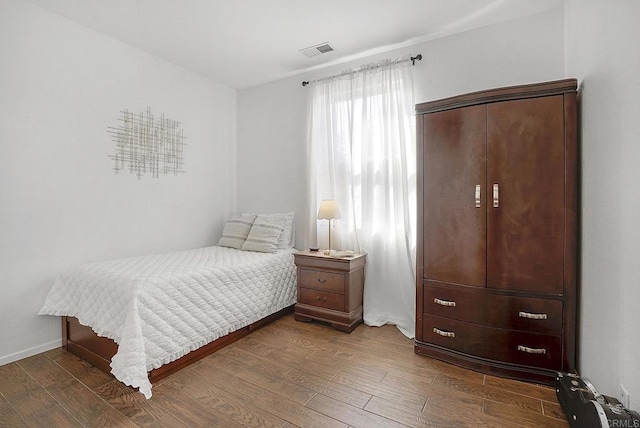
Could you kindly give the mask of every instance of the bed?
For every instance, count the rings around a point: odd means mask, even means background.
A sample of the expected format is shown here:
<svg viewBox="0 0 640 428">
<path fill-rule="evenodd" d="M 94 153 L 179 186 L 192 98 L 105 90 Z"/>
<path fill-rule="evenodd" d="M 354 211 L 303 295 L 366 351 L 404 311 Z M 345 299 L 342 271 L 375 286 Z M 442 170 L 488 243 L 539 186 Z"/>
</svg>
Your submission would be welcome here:
<svg viewBox="0 0 640 428">
<path fill-rule="evenodd" d="M 63 316 L 63 346 L 97 366 L 109 370 L 119 381 L 138 389 L 147 398 L 151 397 L 151 383 L 220 348 L 292 309 L 296 299 L 296 273 L 292 248 L 276 248 L 275 252 L 250 251 L 217 245 L 198 249 L 87 264 L 60 276 L 53 285 L 39 314 Z"/>
</svg>

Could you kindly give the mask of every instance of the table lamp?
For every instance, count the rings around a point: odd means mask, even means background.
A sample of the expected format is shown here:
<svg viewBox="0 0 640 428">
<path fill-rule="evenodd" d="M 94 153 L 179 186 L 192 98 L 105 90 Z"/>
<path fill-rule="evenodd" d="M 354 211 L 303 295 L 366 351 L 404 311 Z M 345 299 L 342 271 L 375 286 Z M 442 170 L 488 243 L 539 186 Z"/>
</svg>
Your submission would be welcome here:
<svg viewBox="0 0 640 428">
<path fill-rule="evenodd" d="M 336 200 L 322 200 L 318 212 L 317 219 L 325 219 L 329 220 L 329 243 L 328 248 L 324 252 L 325 255 L 331 255 L 331 220 L 341 218 L 339 209 L 338 204 Z"/>
</svg>

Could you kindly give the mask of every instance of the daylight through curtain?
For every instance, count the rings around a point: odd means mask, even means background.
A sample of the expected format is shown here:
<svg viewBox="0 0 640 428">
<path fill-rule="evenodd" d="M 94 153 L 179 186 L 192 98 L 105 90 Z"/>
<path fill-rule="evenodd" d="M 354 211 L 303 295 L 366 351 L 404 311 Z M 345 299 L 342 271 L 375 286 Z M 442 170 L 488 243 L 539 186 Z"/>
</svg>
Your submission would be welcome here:
<svg viewBox="0 0 640 428">
<path fill-rule="evenodd" d="M 307 246 L 317 245 L 327 248 L 328 220 L 315 220 L 321 199 L 337 199 L 342 216 L 341 220 L 333 221 L 332 236 L 332 249 L 363 251 L 368 253 L 364 294 L 364 320 L 367 325 L 395 324 L 408 337 L 414 337 L 415 301 L 415 178 L 416 172 L 415 149 L 415 126 L 411 63 L 407 61 L 387 61 L 334 77 L 314 82 L 310 86 L 310 110 L 308 144 L 309 193 L 307 231 Z"/>
</svg>

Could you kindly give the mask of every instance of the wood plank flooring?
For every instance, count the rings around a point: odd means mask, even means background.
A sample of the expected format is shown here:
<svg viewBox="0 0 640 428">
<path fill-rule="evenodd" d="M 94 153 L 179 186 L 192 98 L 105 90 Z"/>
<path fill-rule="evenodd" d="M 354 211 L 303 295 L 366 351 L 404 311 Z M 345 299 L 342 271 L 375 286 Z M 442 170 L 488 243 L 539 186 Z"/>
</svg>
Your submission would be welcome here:
<svg viewBox="0 0 640 428">
<path fill-rule="evenodd" d="M 551 388 L 488 376 L 414 354 L 413 343 L 392 326 L 377 328 L 360 325 L 352 334 L 338 332 L 323 324 L 296 322 L 290 314 L 154 385 L 151 400 L 60 348 L 0 367 L 0 426 L 87 427 L 101 426 L 146 427 L 460 427 L 568 427 Z"/>
</svg>

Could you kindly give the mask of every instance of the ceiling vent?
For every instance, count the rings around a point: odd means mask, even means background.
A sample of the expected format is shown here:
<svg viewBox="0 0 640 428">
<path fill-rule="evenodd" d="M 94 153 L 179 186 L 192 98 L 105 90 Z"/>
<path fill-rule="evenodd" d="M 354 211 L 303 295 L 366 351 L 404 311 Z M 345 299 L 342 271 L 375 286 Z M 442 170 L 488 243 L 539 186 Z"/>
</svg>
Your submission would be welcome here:
<svg viewBox="0 0 640 428">
<path fill-rule="evenodd" d="M 327 42 L 321 44 L 298 50 L 303 54 L 308 57 L 313 57 L 318 55 L 327 53 L 336 50 Z"/>
</svg>

